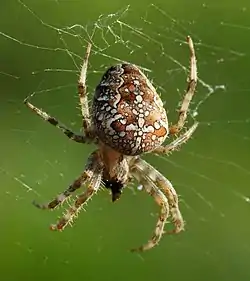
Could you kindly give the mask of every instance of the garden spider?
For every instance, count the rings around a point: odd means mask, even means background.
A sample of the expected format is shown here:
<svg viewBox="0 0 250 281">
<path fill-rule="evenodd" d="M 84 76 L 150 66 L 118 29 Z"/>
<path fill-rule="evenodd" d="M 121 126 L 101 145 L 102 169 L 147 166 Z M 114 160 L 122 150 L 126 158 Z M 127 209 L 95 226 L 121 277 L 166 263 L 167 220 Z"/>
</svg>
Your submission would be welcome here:
<svg viewBox="0 0 250 281">
<path fill-rule="evenodd" d="M 79 143 L 88 143 L 93 142 L 99 147 L 89 157 L 84 172 L 64 191 L 47 204 L 34 203 L 39 209 L 53 209 L 60 205 L 80 187 L 86 184 L 86 190 L 77 197 L 72 206 L 68 208 L 66 212 L 56 224 L 51 225 L 51 230 L 62 230 L 75 218 L 82 207 L 99 189 L 102 185 L 111 190 L 113 202 L 121 196 L 122 190 L 132 178 L 135 178 L 147 193 L 152 196 L 160 208 L 160 214 L 152 238 L 145 244 L 133 251 L 145 251 L 157 245 L 164 232 L 164 225 L 170 215 L 174 226 L 173 233 L 178 233 L 184 229 L 184 222 L 178 206 L 178 197 L 175 190 L 170 182 L 152 166 L 145 161 L 141 159 L 140 155 L 147 152 L 152 152 L 158 154 L 166 154 L 175 150 L 189 139 L 197 127 L 197 122 L 185 132 L 168 145 L 162 145 L 168 134 L 177 135 L 183 127 L 187 116 L 188 108 L 197 84 L 197 71 L 195 53 L 192 40 L 188 35 L 187 40 L 191 55 L 190 63 L 191 67 L 187 89 L 182 102 L 177 123 L 169 127 L 166 113 L 161 100 L 155 89 L 138 67 L 132 64 L 124 63 L 110 67 L 103 76 L 95 91 L 91 111 L 89 112 L 86 88 L 86 78 L 88 61 L 92 44 L 88 44 L 78 83 L 78 88 L 82 117 L 83 135 L 75 134 L 54 118 L 32 104 L 28 101 L 30 96 L 26 98 L 24 102 L 29 108 L 43 119 L 58 128 L 69 138 Z"/>
</svg>

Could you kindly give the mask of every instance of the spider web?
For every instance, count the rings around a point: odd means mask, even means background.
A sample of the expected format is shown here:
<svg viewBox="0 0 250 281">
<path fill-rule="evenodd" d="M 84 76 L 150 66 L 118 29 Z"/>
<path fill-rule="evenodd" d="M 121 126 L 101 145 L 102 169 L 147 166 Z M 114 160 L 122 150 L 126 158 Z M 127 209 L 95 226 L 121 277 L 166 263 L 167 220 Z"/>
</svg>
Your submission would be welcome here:
<svg viewBox="0 0 250 281">
<path fill-rule="evenodd" d="M 249 192 L 250 174 L 248 157 L 250 144 L 249 84 L 248 79 L 242 72 L 247 69 L 249 50 L 237 41 L 228 39 L 227 44 L 217 38 L 206 36 L 199 29 L 199 17 L 195 20 L 188 18 L 180 19 L 159 6 L 152 4 L 146 6 L 138 12 L 131 6 L 118 7 L 114 12 L 83 19 L 77 14 L 76 19 L 60 17 L 56 20 L 44 10 L 42 3 L 24 2 L 18 0 L 15 4 L 15 13 L 28 23 L 16 29 L 9 26 L 8 20 L 1 25 L 0 35 L 3 51 L 13 47 L 14 52 L 10 58 L 4 59 L 0 69 L 0 78 L 7 92 L 0 97 L 2 118 L 9 121 L 3 124 L 4 134 L 1 147 L 3 156 L 0 163 L 0 175 L 4 184 L 1 193 L 0 209 L 5 210 L 8 206 L 20 210 L 30 210 L 30 201 L 35 197 L 44 202 L 64 189 L 80 172 L 87 158 L 90 148 L 80 147 L 64 139 L 58 132 L 34 116 L 23 106 L 22 101 L 28 94 L 35 93 L 32 102 L 77 131 L 81 127 L 80 111 L 77 107 L 76 81 L 81 65 L 87 42 L 91 42 L 93 46 L 88 73 L 88 90 L 90 98 L 101 76 L 108 66 L 118 62 L 128 61 L 139 65 L 153 82 L 165 103 L 170 121 L 175 122 L 177 118 L 176 112 L 184 92 L 189 68 L 189 53 L 185 39 L 188 34 L 194 40 L 198 64 L 199 84 L 190 108 L 187 128 L 196 119 L 201 123 L 194 137 L 177 152 L 168 157 L 147 155 L 144 157 L 172 181 L 180 197 L 182 210 L 190 228 L 198 229 L 197 223 L 204 225 L 222 224 L 229 230 L 228 221 L 230 216 L 240 220 L 241 232 L 249 233 L 240 217 L 249 213 Z M 125 211 L 130 199 L 134 205 L 146 201 L 143 211 L 135 209 L 139 216 L 147 215 L 152 218 L 152 225 L 157 211 L 149 199 L 135 186 L 124 195 L 125 199 L 120 201 L 120 212 Z M 107 213 L 112 217 L 112 207 L 109 207 L 109 197 L 106 192 L 100 192 L 99 199 L 92 201 L 88 208 L 99 224 L 102 210 L 108 209 Z M 225 17 L 218 26 L 222 32 L 246 36 L 250 27 L 228 21 Z M 41 220 L 41 230 L 46 222 L 55 221 L 55 213 L 47 216 L 34 210 L 31 217 L 26 218 L 26 224 L 30 220 L 34 223 Z M 35 246 L 24 240 L 20 241 L 17 237 L 12 240 L 14 244 L 29 253 L 34 253 Z M 54 11 L 62 9 L 66 3 L 62 1 L 51 1 L 45 4 Z M 103 252 L 103 234 L 96 238 L 98 252 Z M 127 220 L 127 231 L 134 227 L 139 231 L 138 223 Z M 148 238 L 149 231 L 145 224 L 145 237 L 138 234 L 138 241 Z M 68 236 L 62 242 L 71 247 Z M 44 257 L 44 263 L 48 263 L 50 255 Z M 250 248 L 250 244 L 245 244 L 248 255 Z M 241 8 L 242 15 L 247 12 L 247 8 Z M 68 263 L 67 258 L 63 257 L 61 262 Z M 58 238 L 47 236 L 54 242 Z M 21 68 L 22 64 L 27 64 L 26 68 Z M 76 0 L 73 6 L 78 8 Z M 213 251 L 207 246 L 207 252 Z M 204 4 L 203 9 L 210 8 Z M 84 220 L 91 220 L 85 216 Z"/>
</svg>

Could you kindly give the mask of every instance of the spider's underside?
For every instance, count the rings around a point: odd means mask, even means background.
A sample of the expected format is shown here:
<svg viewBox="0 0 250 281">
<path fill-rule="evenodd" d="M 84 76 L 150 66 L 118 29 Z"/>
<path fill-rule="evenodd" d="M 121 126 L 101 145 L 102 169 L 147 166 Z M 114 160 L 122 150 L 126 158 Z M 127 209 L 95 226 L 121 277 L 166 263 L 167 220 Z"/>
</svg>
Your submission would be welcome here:
<svg viewBox="0 0 250 281">
<path fill-rule="evenodd" d="M 86 88 L 86 80 L 87 68 L 91 45 L 88 44 L 78 84 L 78 90 L 80 101 L 84 134 L 75 134 L 55 119 L 29 102 L 29 97 L 25 99 L 25 104 L 38 115 L 48 122 L 60 129 L 68 138 L 80 143 L 96 143 L 98 148 L 89 157 L 85 169 L 79 177 L 64 191 L 47 204 L 33 203 L 40 209 L 53 209 L 61 204 L 78 189 L 82 186 L 86 185 L 86 190 L 77 197 L 74 203 L 66 212 L 57 223 L 50 227 L 54 230 L 62 230 L 75 218 L 82 207 L 98 190 L 102 184 L 111 190 L 112 196 L 112 201 L 116 201 L 121 196 L 122 190 L 133 178 L 137 180 L 148 194 L 152 196 L 161 209 L 152 238 L 145 244 L 133 250 L 138 251 L 147 250 L 157 245 L 163 234 L 166 221 L 170 217 L 174 226 L 173 233 L 177 233 L 184 229 L 184 222 L 178 206 L 178 197 L 171 183 L 158 171 L 140 157 L 141 154 L 150 152 L 158 154 L 166 154 L 177 149 L 191 137 L 198 124 L 196 123 L 172 142 L 166 145 L 162 145 L 168 134 L 177 135 L 184 126 L 190 102 L 194 94 L 197 81 L 197 71 L 195 53 L 191 37 L 186 37 L 191 55 L 190 63 L 191 67 L 187 89 L 182 102 L 177 123 L 169 127 L 166 113 L 161 100 L 155 89 L 146 77 L 137 66 L 125 63 L 110 67 L 104 75 L 95 92 L 91 110 L 89 112 Z"/>
</svg>

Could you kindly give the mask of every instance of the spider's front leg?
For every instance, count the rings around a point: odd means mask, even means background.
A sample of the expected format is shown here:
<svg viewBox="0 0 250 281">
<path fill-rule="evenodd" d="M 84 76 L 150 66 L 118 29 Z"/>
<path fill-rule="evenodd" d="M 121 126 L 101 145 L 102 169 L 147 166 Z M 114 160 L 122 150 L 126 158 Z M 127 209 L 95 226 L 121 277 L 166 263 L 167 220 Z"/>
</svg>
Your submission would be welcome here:
<svg viewBox="0 0 250 281">
<path fill-rule="evenodd" d="M 133 249 L 130 251 L 144 251 L 148 250 L 152 248 L 158 244 L 161 238 L 164 233 L 164 227 L 166 222 L 169 215 L 169 205 L 168 200 L 164 194 L 162 192 L 149 178 L 145 177 L 144 172 L 141 172 L 136 165 L 131 168 L 131 173 L 137 180 L 137 181 L 141 183 L 148 194 L 152 196 L 160 207 L 160 212 L 153 236 L 151 238 L 147 243 L 143 245 L 138 248 Z"/>
<path fill-rule="evenodd" d="M 58 195 L 52 200 L 49 203 L 41 204 L 35 201 L 33 201 L 33 203 L 37 208 L 42 209 L 54 209 L 58 206 L 59 206 L 68 198 L 78 189 L 90 179 L 92 175 L 92 173 L 90 170 L 86 169 L 67 189 L 63 192 Z"/>
<path fill-rule="evenodd" d="M 177 123 L 174 125 L 170 126 L 169 131 L 170 134 L 175 135 L 179 133 L 183 127 L 185 123 L 185 121 L 187 117 L 187 113 L 190 103 L 195 92 L 197 81 L 197 65 L 194 46 L 192 40 L 190 36 L 188 36 L 187 39 L 188 44 L 190 51 L 191 56 L 190 57 L 190 73 L 188 79 L 188 86 L 185 94 L 183 99 L 181 107 L 179 111 L 179 117 Z"/>
<path fill-rule="evenodd" d="M 77 215 L 80 211 L 84 204 L 86 204 L 93 195 L 97 192 L 100 187 L 102 176 L 102 175 L 99 170 L 99 172 L 94 173 L 89 183 L 85 192 L 77 196 L 77 198 L 73 204 L 67 209 L 65 214 L 60 218 L 56 224 L 52 224 L 50 228 L 52 229 L 50 230 L 63 230 L 69 223 L 73 221 L 73 220 Z"/>
<path fill-rule="evenodd" d="M 141 159 L 138 159 L 134 164 L 143 177 L 152 182 L 156 185 L 155 186 L 159 187 L 167 198 L 169 203 L 172 222 L 174 223 L 174 227 L 173 231 L 167 233 L 178 233 L 183 230 L 184 230 L 184 221 L 178 206 L 178 196 L 173 186 L 169 180 L 167 179 L 158 171 L 155 168 L 145 161 Z"/>
<path fill-rule="evenodd" d="M 85 203 L 96 193 L 99 188 L 101 183 L 102 173 L 103 168 L 101 158 L 100 160 L 98 150 L 90 155 L 85 171 L 80 175 L 80 177 L 75 180 L 71 186 L 62 193 L 57 196 L 57 197 L 47 204 L 42 204 L 34 203 L 36 207 L 43 209 L 53 209 L 57 206 L 62 204 L 65 200 L 67 198 L 71 195 L 84 184 L 88 184 L 86 191 L 78 196 L 74 204 L 67 210 L 65 215 L 55 224 L 51 226 L 51 230 L 61 230 L 70 222 L 71 222 L 80 210 L 84 203 Z"/>
</svg>

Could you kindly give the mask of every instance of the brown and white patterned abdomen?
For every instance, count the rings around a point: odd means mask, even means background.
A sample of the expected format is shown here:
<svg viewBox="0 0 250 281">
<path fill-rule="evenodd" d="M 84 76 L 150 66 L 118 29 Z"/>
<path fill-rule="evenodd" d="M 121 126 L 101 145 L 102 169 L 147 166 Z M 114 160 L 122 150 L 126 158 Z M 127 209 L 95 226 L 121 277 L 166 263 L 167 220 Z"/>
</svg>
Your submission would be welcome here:
<svg viewBox="0 0 250 281">
<path fill-rule="evenodd" d="M 95 132 L 100 140 L 105 144 L 111 147 L 115 150 L 126 155 L 137 155 L 142 153 L 151 151 L 163 143 L 168 134 L 168 125 L 167 116 L 161 100 L 155 89 L 144 74 L 140 70 L 137 66 L 130 64 L 118 64 L 108 69 L 97 87 L 95 92 L 92 110 L 92 115 Z"/>
</svg>

